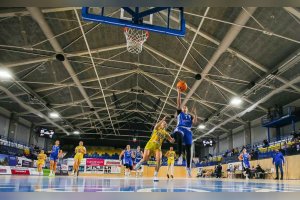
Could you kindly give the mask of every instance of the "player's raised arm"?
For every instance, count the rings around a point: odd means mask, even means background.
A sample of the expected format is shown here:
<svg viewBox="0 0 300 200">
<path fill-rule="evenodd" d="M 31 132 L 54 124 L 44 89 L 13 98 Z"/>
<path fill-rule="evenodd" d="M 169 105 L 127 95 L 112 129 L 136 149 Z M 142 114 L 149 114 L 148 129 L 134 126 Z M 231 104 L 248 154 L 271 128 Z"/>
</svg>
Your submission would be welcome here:
<svg viewBox="0 0 300 200">
<path fill-rule="evenodd" d="M 174 143 L 175 141 L 174 137 L 173 139 L 168 133 L 167 139 L 169 142 Z"/>
<path fill-rule="evenodd" d="M 193 124 L 197 123 L 198 120 L 196 108 L 195 107 L 192 111 L 193 121 L 192 120 Z"/>
<path fill-rule="evenodd" d="M 177 99 L 177 109 L 180 110 L 181 108 L 181 92 L 178 88 L 177 90 L 178 94 Z"/>
<path fill-rule="evenodd" d="M 165 117 L 155 125 L 154 129 L 156 129 L 157 130 L 165 120 L 167 118 Z"/>
</svg>

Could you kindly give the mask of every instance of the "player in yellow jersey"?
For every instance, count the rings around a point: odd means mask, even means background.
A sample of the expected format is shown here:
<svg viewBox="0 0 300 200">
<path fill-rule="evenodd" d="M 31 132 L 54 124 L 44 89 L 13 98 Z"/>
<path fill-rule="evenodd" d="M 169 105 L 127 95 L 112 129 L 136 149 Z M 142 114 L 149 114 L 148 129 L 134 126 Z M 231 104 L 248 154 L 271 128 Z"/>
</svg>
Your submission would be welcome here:
<svg viewBox="0 0 300 200">
<path fill-rule="evenodd" d="M 158 176 L 157 178 L 158 173 L 161 163 L 162 154 L 161 149 L 162 144 L 165 139 L 169 140 L 172 144 L 175 141 L 169 134 L 165 129 L 167 124 L 165 121 L 166 117 L 165 117 L 155 125 L 153 132 L 150 139 L 146 145 L 144 149 L 144 154 L 142 160 L 138 163 L 136 165 L 134 170 L 138 170 L 144 162 L 147 162 L 152 152 L 155 153 L 156 163 L 156 165 L 154 175 L 154 182 L 158 181 Z"/>
<path fill-rule="evenodd" d="M 170 178 L 169 174 L 170 174 L 172 179 L 173 179 L 174 175 L 174 163 L 176 155 L 175 150 L 174 152 L 173 147 L 170 147 L 170 150 L 168 151 L 167 152 L 165 155 L 168 159 L 167 164 L 168 164 L 167 177 L 168 178 Z"/>
<path fill-rule="evenodd" d="M 78 176 L 79 172 L 79 167 L 81 162 L 83 158 L 86 153 L 86 149 L 83 145 L 83 141 L 80 141 L 79 144 L 80 145 L 75 148 L 75 153 L 76 153 L 74 157 L 74 162 L 72 175 L 77 176 Z"/>
<path fill-rule="evenodd" d="M 44 150 L 41 150 L 40 153 L 39 153 L 37 158 L 38 158 L 37 162 L 37 166 L 39 174 L 40 175 L 42 175 L 42 169 L 45 163 L 45 161 L 47 158 L 47 156 L 44 152 Z"/>
</svg>

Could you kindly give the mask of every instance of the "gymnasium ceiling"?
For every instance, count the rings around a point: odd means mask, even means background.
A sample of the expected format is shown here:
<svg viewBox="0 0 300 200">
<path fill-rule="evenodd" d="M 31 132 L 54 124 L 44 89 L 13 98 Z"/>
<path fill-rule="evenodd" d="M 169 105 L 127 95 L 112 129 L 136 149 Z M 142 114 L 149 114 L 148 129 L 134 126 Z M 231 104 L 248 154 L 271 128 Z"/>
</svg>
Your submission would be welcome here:
<svg viewBox="0 0 300 200">
<path fill-rule="evenodd" d="M 171 119 L 176 109 L 176 88 L 170 89 L 186 53 L 187 57 L 176 80 L 185 80 L 190 88 L 196 82 L 195 75 L 202 74 L 203 79 L 187 103 L 189 107 L 196 107 L 200 123 L 205 123 L 206 129 L 196 131 L 195 137 L 205 134 L 215 136 L 222 134 L 249 121 L 265 115 L 268 108 L 276 104 L 285 105 L 300 98 L 300 83 L 298 82 L 285 88 L 281 93 L 274 94 L 253 110 L 242 116 L 234 117 L 273 91 L 299 76 L 300 70 L 299 60 L 300 36 L 300 10 L 291 8 L 257 8 L 252 15 L 245 8 L 185 8 L 185 16 L 187 28 L 186 36 L 182 38 L 155 33 L 150 33 L 150 38 L 146 41 L 142 53 L 138 55 L 127 52 L 123 28 L 114 26 L 81 21 L 95 64 L 94 69 L 74 8 L 39 9 L 43 12 L 42 17 L 53 33 L 58 43 L 76 75 L 72 78 L 62 62 L 54 58 L 57 53 L 37 22 L 33 19 L 33 15 L 25 8 L 1 8 L 0 13 L 0 63 L 2 68 L 10 69 L 15 80 L 3 81 L 0 84 L 27 105 L 37 110 L 47 116 L 52 111 L 58 112 L 61 118 L 52 121 L 61 128 L 54 128 L 61 138 L 70 138 L 103 139 L 116 141 L 131 140 L 135 134 L 139 141 L 146 141 L 159 114 L 166 115 L 171 123 L 168 129 L 173 130 L 176 121 Z M 0 106 L 5 108 L 32 122 L 37 126 L 55 126 L 39 116 L 23 108 L 5 93 L 1 92 Z M 242 27 L 234 22 L 241 15 L 251 15 L 230 45 L 218 58 L 211 69 L 207 71 L 206 67 L 222 42 L 226 42 L 226 34 L 232 27 Z M 243 97 L 242 106 L 234 107 L 229 105 L 230 99 L 235 96 Z M 189 52 L 188 50 L 203 16 L 208 11 Z M 293 58 L 286 66 L 281 63 L 298 52 L 298 56 Z M 119 9 L 109 9 L 116 16 L 120 16 Z M 81 88 L 73 81 L 74 77 L 81 83 Z M 81 135 L 73 135 L 73 130 L 79 130 Z M 221 123 L 232 117 L 228 123 Z M 82 97 L 85 92 L 88 98 Z M 277 73 L 271 74 L 277 69 Z"/>
</svg>

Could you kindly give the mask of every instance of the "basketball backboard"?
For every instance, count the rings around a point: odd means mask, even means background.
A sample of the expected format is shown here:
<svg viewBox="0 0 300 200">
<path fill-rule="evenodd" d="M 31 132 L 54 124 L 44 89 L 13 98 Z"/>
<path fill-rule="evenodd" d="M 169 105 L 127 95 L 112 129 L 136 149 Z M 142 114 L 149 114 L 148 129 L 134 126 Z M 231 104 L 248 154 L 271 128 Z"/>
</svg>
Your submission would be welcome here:
<svg viewBox="0 0 300 200">
<path fill-rule="evenodd" d="M 185 34 L 185 24 L 183 8 L 159 7 L 147 8 L 149 7 L 135 7 L 133 8 L 129 7 L 125 7 L 119 8 L 117 12 L 120 12 L 116 15 L 110 17 L 109 12 L 106 12 L 107 8 L 91 7 L 82 7 L 82 18 L 85 20 L 101 23 L 111 24 L 112 25 L 125 27 L 138 29 L 170 35 L 183 37 Z"/>
</svg>

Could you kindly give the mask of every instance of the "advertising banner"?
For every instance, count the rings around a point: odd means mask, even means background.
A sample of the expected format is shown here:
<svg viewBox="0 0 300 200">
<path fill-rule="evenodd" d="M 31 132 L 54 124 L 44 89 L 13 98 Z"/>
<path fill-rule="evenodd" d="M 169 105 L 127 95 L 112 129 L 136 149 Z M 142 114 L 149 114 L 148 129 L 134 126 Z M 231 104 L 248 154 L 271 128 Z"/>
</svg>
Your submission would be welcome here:
<svg viewBox="0 0 300 200">
<path fill-rule="evenodd" d="M 122 162 L 119 160 L 115 160 L 105 159 L 104 164 L 106 166 L 118 166 L 122 165 Z"/>
<path fill-rule="evenodd" d="M 32 167 L 32 161 L 26 160 L 22 160 L 22 167 Z"/>
<path fill-rule="evenodd" d="M 8 166 L 0 166 L 0 174 L 11 174 L 11 168 Z"/>
<path fill-rule="evenodd" d="M 32 165 L 32 160 L 24 157 L 17 157 L 17 165 L 15 165 L 19 167 L 23 167 L 23 163 L 24 165 L 24 167 L 31 167 L 32 166 L 31 163 Z"/>
<path fill-rule="evenodd" d="M 23 168 L 11 168 L 11 174 L 14 175 L 30 175 L 29 169 Z"/>
<path fill-rule="evenodd" d="M 58 165 L 56 171 L 55 175 L 56 174 L 57 175 L 68 175 L 68 166 L 63 164 L 62 165 Z"/>
<path fill-rule="evenodd" d="M 63 163 L 68 165 L 69 166 L 73 166 L 74 164 L 74 159 L 73 158 L 69 158 L 65 161 L 64 159 Z M 84 158 L 84 160 L 83 158 L 80 164 L 81 166 L 85 166 L 86 164 L 86 160 L 88 160 Z"/>
<path fill-rule="evenodd" d="M 120 174 L 121 172 L 121 167 L 119 166 L 110 166 L 110 173 L 113 174 Z"/>
<path fill-rule="evenodd" d="M 38 168 L 29 168 L 29 171 L 30 175 L 39 175 L 39 173 L 37 169 Z M 43 172 L 42 173 L 43 175 Z"/>
<path fill-rule="evenodd" d="M 86 173 L 99 174 L 104 174 L 104 166 L 86 166 Z"/>
<path fill-rule="evenodd" d="M 104 159 L 92 158 L 87 158 L 86 161 L 86 166 L 104 166 Z"/>
<path fill-rule="evenodd" d="M 147 161 L 148 166 L 152 167 L 155 166 L 156 166 L 156 161 Z"/>
<path fill-rule="evenodd" d="M 16 166 L 17 164 L 17 157 L 15 156 L 8 156 L 8 165 L 11 166 Z"/>
</svg>

